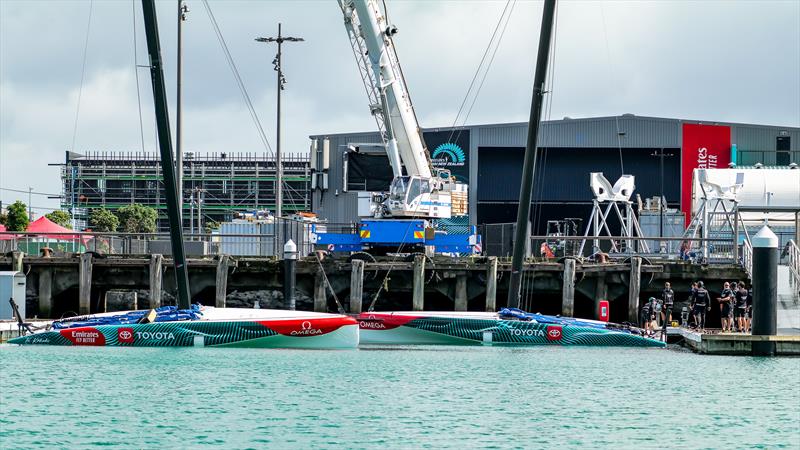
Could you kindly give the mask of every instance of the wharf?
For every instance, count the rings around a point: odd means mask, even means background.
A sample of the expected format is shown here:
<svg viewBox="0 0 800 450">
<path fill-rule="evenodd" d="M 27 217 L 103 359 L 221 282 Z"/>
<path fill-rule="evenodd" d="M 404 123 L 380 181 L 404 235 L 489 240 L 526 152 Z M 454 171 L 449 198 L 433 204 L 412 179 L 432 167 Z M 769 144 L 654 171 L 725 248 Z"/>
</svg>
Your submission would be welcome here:
<svg viewBox="0 0 800 450">
<path fill-rule="evenodd" d="M 377 257 L 367 261 L 338 256 L 300 258 L 297 262 L 297 310 L 338 311 L 338 299 L 349 313 L 361 312 L 379 295 L 375 310 L 421 310 L 494 311 L 503 306 L 507 294 L 510 265 L 508 259 L 492 257 L 457 257 L 410 255 L 406 257 Z M 658 295 L 666 281 L 670 281 L 678 295 L 675 315 L 684 304 L 692 281 L 702 279 L 709 286 L 721 285 L 724 280 L 746 279 L 747 275 L 739 264 L 694 264 L 673 259 L 658 259 L 633 256 L 624 260 L 601 263 L 569 258 L 557 260 L 528 260 L 523 267 L 525 300 L 522 306 L 534 312 L 588 318 L 595 317 L 600 299 L 609 300 L 611 307 L 611 320 L 636 322 L 643 299 Z M 82 314 L 160 306 L 174 303 L 175 282 L 171 259 L 168 255 L 152 254 L 129 255 L 69 254 L 51 257 L 29 256 L 15 252 L 0 257 L 0 269 L 21 271 L 27 274 L 27 318 L 58 318 L 65 314 Z M 190 258 L 187 262 L 193 301 L 220 307 L 253 307 L 256 300 L 262 308 L 283 308 L 283 262 L 273 257 L 238 257 L 225 255 Z"/>
<path fill-rule="evenodd" d="M 800 333 L 790 334 L 781 334 L 774 336 L 755 336 L 747 334 L 713 332 L 718 330 L 702 333 L 682 327 L 667 327 L 668 341 L 677 343 L 697 353 L 712 355 L 737 355 L 742 356 L 751 355 L 753 342 L 762 342 L 767 341 L 774 342 L 776 356 L 800 356 Z M 791 333 L 793 330 L 780 329 L 780 333 Z"/>
</svg>

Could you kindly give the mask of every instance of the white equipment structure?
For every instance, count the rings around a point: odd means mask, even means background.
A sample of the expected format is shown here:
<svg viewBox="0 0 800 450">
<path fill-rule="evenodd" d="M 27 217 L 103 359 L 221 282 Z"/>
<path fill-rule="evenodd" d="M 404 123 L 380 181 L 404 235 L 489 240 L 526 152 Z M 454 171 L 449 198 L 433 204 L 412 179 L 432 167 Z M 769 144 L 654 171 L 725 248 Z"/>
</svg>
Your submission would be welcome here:
<svg viewBox="0 0 800 450">
<path fill-rule="evenodd" d="M 631 175 L 623 175 L 612 185 L 604 176 L 602 172 L 592 172 L 590 176 L 590 186 L 595 196 L 591 216 L 578 253 L 582 254 L 589 235 L 593 236 L 593 244 L 592 253 L 600 252 L 600 236 L 613 236 L 608 225 L 609 216 L 613 210 L 620 224 L 621 235 L 628 238 L 642 237 L 642 232 L 633 210 L 632 203 L 630 199 L 635 189 L 635 177 Z M 611 253 L 635 253 L 637 245 L 634 239 L 626 239 L 624 249 L 621 243 L 611 239 Z M 646 241 L 641 240 L 638 245 L 642 252 L 648 253 L 649 249 Z"/>
<path fill-rule="evenodd" d="M 376 0 L 338 0 L 359 70 L 368 95 L 370 110 L 376 120 L 393 172 L 394 177 L 388 193 L 371 193 L 369 212 L 372 218 L 402 218 L 441 219 L 467 214 L 467 185 L 455 181 L 449 170 L 434 168 L 423 139 L 392 39 L 398 29 L 388 23 Z"/>
<path fill-rule="evenodd" d="M 742 222 L 738 210 L 738 195 L 744 184 L 744 173 L 727 170 L 726 177 L 711 177 L 708 169 L 695 169 L 693 176 L 698 189 L 695 193 L 698 203 L 691 221 L 684 234 L 684 238 L 688 240 L 697 238 L 699 234 L 702 239 L 700 246 L 704 260 L 708 260 L 713 250 L 715 256 L 723 256 L 736 259 L 739 226 Z M 746 227 L 742 228 L 749 243 Z"/>
</svg>

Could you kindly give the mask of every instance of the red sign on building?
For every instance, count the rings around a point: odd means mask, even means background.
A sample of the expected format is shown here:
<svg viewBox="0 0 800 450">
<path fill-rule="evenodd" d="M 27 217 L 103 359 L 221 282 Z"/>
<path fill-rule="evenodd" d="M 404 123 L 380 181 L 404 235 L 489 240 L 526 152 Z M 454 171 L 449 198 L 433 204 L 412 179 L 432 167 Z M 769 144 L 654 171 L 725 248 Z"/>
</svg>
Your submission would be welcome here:
<svg viewBox="0 0 800 450">
<path fill-rule="evenodd" d="M 699 168 L 726 168 L 731 161 L 731 131 L 729 126 L 693 124 L 684 123 L 682 129 L 681 204 L 681 209 L 684 213 L 687 225 L 691 220 L 692 196 L 692 178 L 693 170 Z"/>
</svg>

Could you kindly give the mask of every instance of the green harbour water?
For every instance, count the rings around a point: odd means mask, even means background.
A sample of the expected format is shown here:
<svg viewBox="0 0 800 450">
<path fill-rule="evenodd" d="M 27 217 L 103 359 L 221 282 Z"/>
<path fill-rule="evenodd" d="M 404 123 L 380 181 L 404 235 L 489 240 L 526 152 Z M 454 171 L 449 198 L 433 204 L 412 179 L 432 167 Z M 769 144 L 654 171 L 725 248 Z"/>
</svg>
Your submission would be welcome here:
<svg viewBox="0 0 800 450">
<path fill-rule="evenodd" d="M 379 347 L 340 351 L 186 348 L 98 348 L 1 345 L 0 354 L 0 446 L 5 448 L 478 448 L 800 448 L 800 358 L 765 358 L 700 356 L 678 349 L 589 348 L 533 347 L 524 348 L 460 347 Z"/>
</svg>

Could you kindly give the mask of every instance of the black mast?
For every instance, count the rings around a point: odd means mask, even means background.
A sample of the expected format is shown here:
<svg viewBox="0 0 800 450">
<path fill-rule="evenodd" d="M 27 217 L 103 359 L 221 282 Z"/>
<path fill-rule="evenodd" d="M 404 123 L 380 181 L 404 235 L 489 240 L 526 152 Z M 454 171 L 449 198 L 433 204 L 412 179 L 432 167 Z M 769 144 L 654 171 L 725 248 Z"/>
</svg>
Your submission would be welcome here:
<svg viewBox="0 0 800 450">
<path fill-rule="evenodd" d="M 154 0 L 142 0 L 143 12 L 150 66 L 161 163 L 164 178 L 165 192 L 170 229 L 170 235 L 178 295 L 178 307 L 187 310 L 190 306 L 189 285 L 183 241 L 183 233 L 180 219 L 175 170 L 169 124 L 165 85 L 162 64 L 157 20 Z"/>
<path fill-rule="evenodd" d="M 530 213 L 533 180 L 536 166 L 537 150 L 537 140 L 543 102 L 544 90 L 554 17 L 556 0 L 545 0 L 539 42 L 537 60 L 535 72 L 533 96 L 528 129 L 528 135 L 525 153 L 519 204 L 517 218 L 511 276 L 509 285 L 507 305 L 511 308 L 518 308 L 521 294 L 521 282 L 523 257 L 529 240 L 528 229 L 527 225 Z"/>
</svg>

